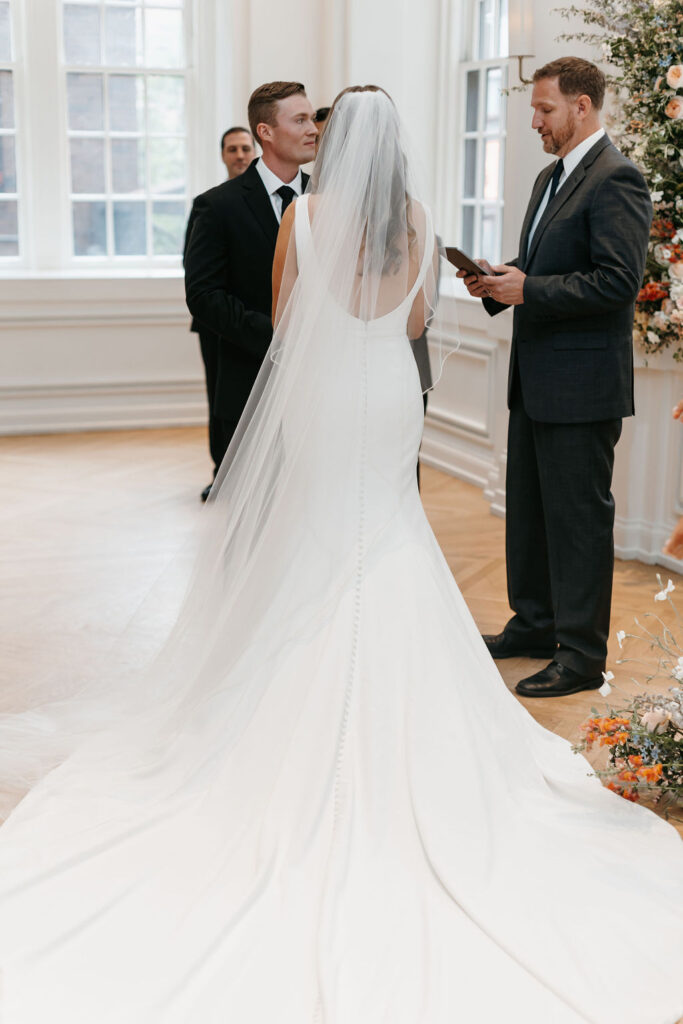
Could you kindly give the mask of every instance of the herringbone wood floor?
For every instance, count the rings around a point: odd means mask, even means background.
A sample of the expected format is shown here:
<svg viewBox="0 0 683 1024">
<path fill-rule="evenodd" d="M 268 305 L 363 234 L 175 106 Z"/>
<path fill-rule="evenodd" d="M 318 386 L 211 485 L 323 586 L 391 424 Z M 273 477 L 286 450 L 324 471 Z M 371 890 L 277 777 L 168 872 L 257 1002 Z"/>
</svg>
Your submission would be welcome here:
<svg viewBox="0 0 683 1024">
<path fill-rule="evenodd" d="M 32 682 L 61 659 L 98 664 L 125 634 L 125 660 L 132 667 L 144 661 L 167 626 L 175 596 L 180 592 L 188 559 L 175 557 L 187 541 L 202 510 L 197 496 L 209 477 L 205 433 L 201 428 L 9 438 L 0 439 L 0 484 L 4 498 L 0 508 L 0 561 L 2 576 L 0 603 L 0 644 L 3 676 L 30 691 Z M 484 499 L 476 488 L 431 469 L 423 468 L 423 499 L 426 511 L 457 581 L 482 632 L 500 630 L 508 615 L 505 584 L 504 522 L 490 515 Z M 661 609 L 653 603 L 656 569 L 634 562 L 616 563 L 612 630 L 633 628 L 634 616 Z M 601 698 L 592 692 L 566 698 L 526 701 L 529 711 L 546 727 L 573 740 L 593 704 L 601 705 Z M 509 687 L 541 663 L 517 659 L 498 663 Z M 636 685 L 628 681 L 633 667 L 615 665 L 619 652 L 615 641 L 610 645 L 611 665 L 619 684 L 632 693 Z"/>
</svg>

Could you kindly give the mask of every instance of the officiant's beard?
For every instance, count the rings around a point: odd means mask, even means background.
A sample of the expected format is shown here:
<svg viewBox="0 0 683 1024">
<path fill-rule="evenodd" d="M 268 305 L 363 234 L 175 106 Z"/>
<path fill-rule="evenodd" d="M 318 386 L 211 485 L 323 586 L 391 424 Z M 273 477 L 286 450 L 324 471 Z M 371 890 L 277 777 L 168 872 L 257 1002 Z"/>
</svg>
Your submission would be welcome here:
<svg viewBox="0 0 683 1024">
<path fill-rule="evenodd" d="M 569 110 L 565 124 L 551 132 L 549 136 L 544 140 L 546 151 L 558 155 L 565 156 L 571 147 L 568 146 L 575 134 L 576 130 L 576 120 L 572 111 Z"/>
</svg>

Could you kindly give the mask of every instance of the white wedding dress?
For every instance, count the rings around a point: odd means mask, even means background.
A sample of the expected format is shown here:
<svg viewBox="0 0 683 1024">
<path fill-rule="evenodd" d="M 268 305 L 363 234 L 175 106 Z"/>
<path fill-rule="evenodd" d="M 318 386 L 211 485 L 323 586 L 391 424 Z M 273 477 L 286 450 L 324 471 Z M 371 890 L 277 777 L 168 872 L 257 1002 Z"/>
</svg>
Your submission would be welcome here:
<svg viewBox="0 0 683 1024">
<path fill-rule="evenodd" d="M 424 515 L 414 477 L 424 415 L 418 373 L 405 330 L 409 310 L 426 276 L 433 244 L 428 215 L 420 274 L 399 306 L 368 323 L 356 318 L 326 295 L 320 308 L 346 340 L 332 384 L 313 409 L 294 400 L 282 422 L 281 442 L 285 449 L 301 414 L 327 435 L 324 448 L 311 444 L 297 461 L 293 490 L 302 500 L 291 525 L 298 551 L 274 572 L 266 629 L 257 630 L 229 667 L 222 626 L 207 638 L 202 663 L 216 681 L 208 698 L 191 704 L 173 729 L 122 722 L 83 745 L 32 789 L 0 829 L 0 953 L 3 1024 L 674 1024 L 683 1012 L 683 844 L 671 825 L 606 791 L 565 741 L 540 727 L 509 692 L 487 652 Z M 281 617 L 323 564 L 328 588 L 314 599 L 324 614 L 302 618 L 294 635 L 271 643 Z M 296 204 L 296 248 L 300 268 L 315 262 L 306 198 Z M 321 524 L 342 514 L 354 537 L 350 561 L 331 546 Z M 337 424 L 336 448 L 321 418 Z"/>
</svg>

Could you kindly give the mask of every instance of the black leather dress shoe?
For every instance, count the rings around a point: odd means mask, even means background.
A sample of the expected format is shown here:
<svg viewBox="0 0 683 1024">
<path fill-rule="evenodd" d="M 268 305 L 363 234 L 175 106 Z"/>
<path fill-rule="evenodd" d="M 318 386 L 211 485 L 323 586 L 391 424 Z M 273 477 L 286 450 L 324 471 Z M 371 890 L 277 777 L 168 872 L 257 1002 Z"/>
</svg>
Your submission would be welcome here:
<svg viewBox="0 0 683 1024">
<path fill-rule="evenodd" d="M 586 690 L 597 689 L 603 684 L 602 676 L 586 675 L 577 672 L 553 660 L 548 666 L 531 676 L 521 680 L 515 687 L 517 693 L 526 697 L 542 697 L 563 696 Z"/>
<path fill-rule="evenodd" d="M 491 656 L 495 659 L 504 659 L 514 657 L 523 657 L 543 659 L 552 658 L 556 650 L 556 645 L 546 644 L 537 648 L 532 646 L 520 644 L 503 633 L 492 635 L 487 634 L 482 637 Z"/>
<path fill-rule="evenodd" d="M 200 497 L 202 502 L 206 502 L 212 487 L 212 484 L 210 484 L 205 487 L 201 493 Z"/>
</svg>

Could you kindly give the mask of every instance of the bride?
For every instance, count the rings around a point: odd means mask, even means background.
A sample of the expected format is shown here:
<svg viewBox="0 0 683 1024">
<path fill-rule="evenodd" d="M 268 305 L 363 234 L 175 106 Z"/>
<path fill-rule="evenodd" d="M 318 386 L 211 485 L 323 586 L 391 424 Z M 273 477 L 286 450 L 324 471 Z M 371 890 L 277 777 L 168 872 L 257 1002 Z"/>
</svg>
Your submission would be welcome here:
<svg viewBox="0 0 683 1024">
<path fill-rule="evenodd" d="M 0 956 L 3 1024 L 583 1024 L 673 1024 L 683 1012 L 683 845 L 675 831 L 655 815 L 606 791 L 565 741 L 541 728 L 508 692 L 482 642 L 421 509 L 414 471 L 422 424 L 422 395 L 409 339 L 422 333 L 434 301 L 438 256 L 431 216 L 411 186 L 395 106 L 381 89 L 357 86 L 336 98 L 309 189 L 282 220 L 274 270 L 275 332 L 270 354 L 212 493 L 192 579 L 172 634 L 143 678 L 99 678 L 69 696 L 0 720 L 0 775 L 11 811 L 0 831 Z"/>
</svg>

